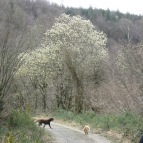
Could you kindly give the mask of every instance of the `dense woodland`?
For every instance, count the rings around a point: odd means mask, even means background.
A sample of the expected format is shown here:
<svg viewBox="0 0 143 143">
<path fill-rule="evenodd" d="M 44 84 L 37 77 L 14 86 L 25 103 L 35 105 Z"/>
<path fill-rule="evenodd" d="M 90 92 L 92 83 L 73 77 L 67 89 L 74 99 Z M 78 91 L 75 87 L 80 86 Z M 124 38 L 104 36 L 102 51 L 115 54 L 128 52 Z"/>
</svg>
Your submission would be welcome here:
<svg viewBox="0 0 143 143">
<path fill-rule="evenodd" d="M 58 108 L 79 113 L 84 112 L 90 109 L 98 113 L 108 113 L 121 112 L 127 109 L 133 112 L 136 112 L 142 114 L 143 102 L 143 30 L 143 16 L 128 13 L 124 14 L 119 11 L 113 11 L 93 8 L 89 7 L 88 9 L 80 8 L 71 8 L 62 6 L 43 0 L 1 0 L 0 3 L 0 109 L 1 115 L 8 115 L 12 109 L 17 109 L 24 110 L 28 109 L 33 112 L 40 111 L 52 111 Z M 98 38 L 107 40 L 105 47 L 101 44 L 99 48 L 103 47 L 108 54 L 108 58 L 100 59 L 99 54 L 92 49 L 95 45 L 98 40 L 91 37 L 91 44 L 82 40 L 90 36 L 88 32 L 76 39 L 77 44 L 70 40 L 67 42 L 72 48 L 65 47 L 64 52 L 56 50 L 49 52 L 54 53 L 59 52 L 60 56 L 54 58 L 48 53 L 43 55 L 39 49 L 45 45 L 56 43 L 56 36 L 53 40 L 52 34 L 48 35 L 52 31 L 51 28 L 59 28 L 55 18 L 59 18 L 64 13 L 74 18 L 78 18 L 77 14 L 83 17 L 79 20 L 90 20 L 89 27 L 91 23 L 95 26 L 95 30 L 100 32 L 105 36 Z M 37 69 L 38 68 L 31 70 L 34 64 L 42 70 L 39 73 Z M 37 58 L 42 58 L 44 62 L 41 63 Z M 31 62 L 28 66 L 25 64 L 27 60 Z M 64 33 L 68 35 L 68 26 Z M 45 40 L 45 35 L 51 40 L 52 41 Z M 45 34 L 47 30 L 51 30 L 47 35 Z M 62 59 L 62 65 L 57 64 Z M 61 18 L 58 22 L 65 21 Z M 80 56 L 76 50 L 80 50 Z M 79 44 L 79 40 L 84 42 Z M 41 53 L 42 57 L 37 54 Z M 19 72 L 22 67 L 23 71 Z M 28 52 L 28 56 L 24 57 Z M 27 67 L 27 72 L 24 68 Z"/>
</svg>

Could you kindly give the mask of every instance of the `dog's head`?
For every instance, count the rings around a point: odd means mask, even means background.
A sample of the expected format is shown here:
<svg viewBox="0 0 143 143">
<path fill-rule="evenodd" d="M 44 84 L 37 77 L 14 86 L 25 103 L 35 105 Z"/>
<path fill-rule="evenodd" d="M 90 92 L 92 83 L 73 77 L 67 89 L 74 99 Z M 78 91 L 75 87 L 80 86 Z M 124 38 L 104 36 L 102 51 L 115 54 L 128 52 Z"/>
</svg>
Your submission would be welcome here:
<svg viewBox="0 0 143 143">
<path fill-rule="evenodd" d="M 50 121 L 54 121 L 54 119 L 52 118 L 50 118 Z"/>
</svg>

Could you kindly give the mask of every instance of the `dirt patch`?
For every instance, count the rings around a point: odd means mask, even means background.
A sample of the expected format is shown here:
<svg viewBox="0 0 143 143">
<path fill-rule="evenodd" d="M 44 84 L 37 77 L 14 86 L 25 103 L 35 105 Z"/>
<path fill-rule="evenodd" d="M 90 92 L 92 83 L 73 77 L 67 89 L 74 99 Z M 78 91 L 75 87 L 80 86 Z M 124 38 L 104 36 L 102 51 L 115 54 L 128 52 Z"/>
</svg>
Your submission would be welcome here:
<svg viewBox="0 0 143 143">
<path fill-rule="evenodd" d="M 97 134 L 95 134 L 91 133 L 91 132 L 87 135 L 84 134 L 83 130 L 80 130 L 77 126 L 75 127 L 59 123 L 52 122 L 51 125 L 53 128 L 54 129 L 50 129 L 47 125 L 46 128 L 46 129 L 52 133 L 57 139 L 57 143 L 74 143 L 72 142 L 77 143 L 96 143 L 94 142 L 99 143 L 109 143 L 111 142 L 104 137 Z"/>
<path fill-rule="evenodd" d="M 44 136 L 42 138 L 45 143 L 51 143 L 56 142 L 56 140 L 55 136 L 52 135 L 54 134 L 50 134 L 52 133 L 46 130 L 44 132 Z"/>
</svg>

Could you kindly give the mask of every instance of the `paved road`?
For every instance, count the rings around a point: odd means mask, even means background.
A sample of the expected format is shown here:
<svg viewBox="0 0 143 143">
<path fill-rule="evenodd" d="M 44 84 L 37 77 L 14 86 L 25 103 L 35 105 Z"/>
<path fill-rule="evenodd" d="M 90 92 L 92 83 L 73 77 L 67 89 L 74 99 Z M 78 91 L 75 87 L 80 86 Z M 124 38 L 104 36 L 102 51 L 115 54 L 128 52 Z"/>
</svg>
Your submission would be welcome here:
<svg viewBox="0 0 143 143">
<path fill-rule="evenodd" d="M 56 137 L 56 141 L 55 143 L 110 143 L 110 141 L 109 141 L 105 138 L 96 134 L 89 133 L 88 135 L 85 135 L 84 132 L 76 128 L 62 124 L 53 122 L 51 122 L 51 125 L 53 129 L 50 129 L 48 125 L 44 127 L 49 131 Z M 51 142 L 53 143 L 55 142 Z"/>
</svg>

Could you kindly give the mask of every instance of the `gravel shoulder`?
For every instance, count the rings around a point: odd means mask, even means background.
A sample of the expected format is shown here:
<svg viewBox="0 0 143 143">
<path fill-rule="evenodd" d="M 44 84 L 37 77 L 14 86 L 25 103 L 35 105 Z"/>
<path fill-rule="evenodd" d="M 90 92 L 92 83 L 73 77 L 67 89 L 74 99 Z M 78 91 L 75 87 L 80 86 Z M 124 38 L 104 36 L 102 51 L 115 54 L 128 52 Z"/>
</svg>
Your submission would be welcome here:
<svg viewBox="0 0 143 143">
<path fill-rule="evenodd" d="M 110 143 L 110 141 L 106 139 L 107 138 L 101 136 L 97 134 L 94 134 L 90 133 L 87 135 L 85 135 L 83 131 L 78 129 L 78 128 L 73 127 L 59 123 L 51 122 L 51 127 L 54 129 L 49 128 L 49 125 L 45 126 L 45 130 L 46 129 L 54 135 L 56 139 L 57 140 L 50 143 Z"/>
</svg>

